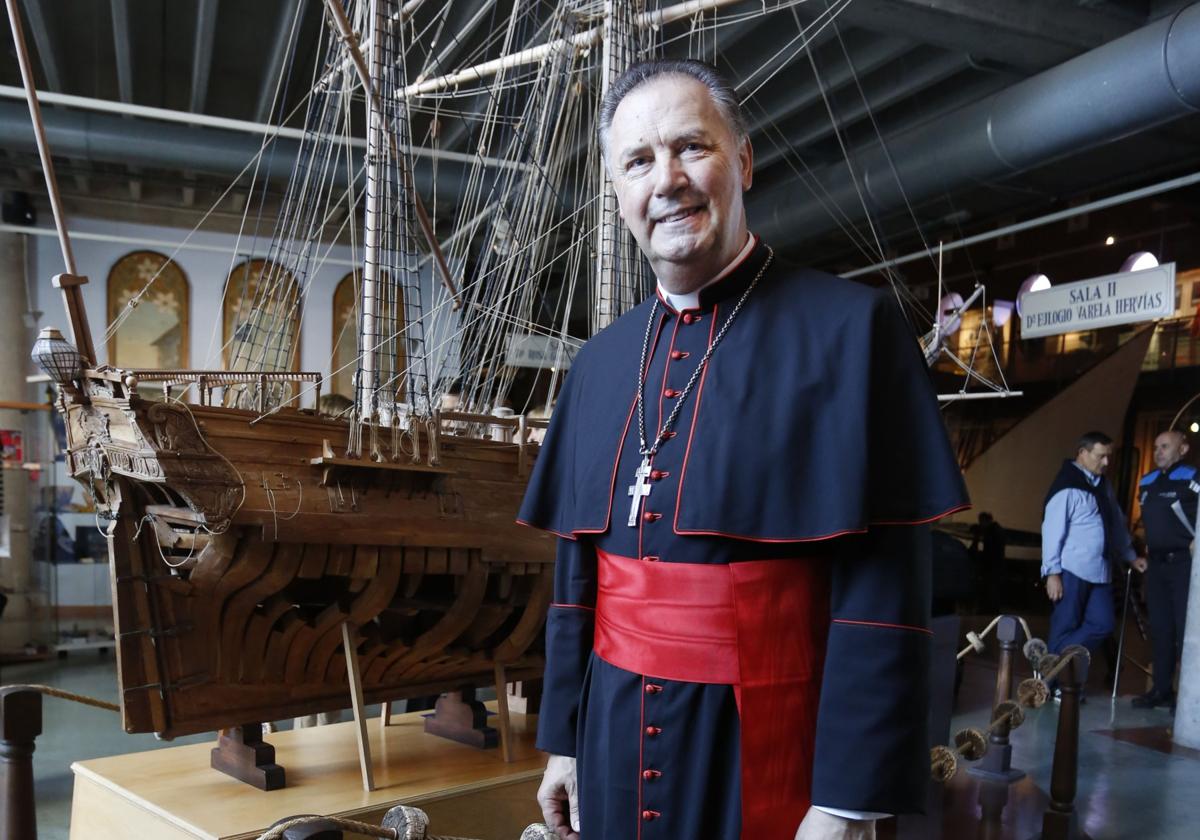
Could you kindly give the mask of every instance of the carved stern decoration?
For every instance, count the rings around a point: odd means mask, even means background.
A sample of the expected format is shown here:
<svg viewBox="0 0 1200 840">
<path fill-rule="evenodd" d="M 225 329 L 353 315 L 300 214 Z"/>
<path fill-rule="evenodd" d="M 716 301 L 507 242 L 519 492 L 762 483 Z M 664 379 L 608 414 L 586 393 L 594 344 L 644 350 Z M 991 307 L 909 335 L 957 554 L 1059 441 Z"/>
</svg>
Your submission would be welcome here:
<svg viewBox="0 0 1200 840">
<path fill-rule="evenodd" d="M 493 439 L 524 435 L 525 421 L 456 415 L 417 424 L 378 446 L 378 460 L 344 458 L 349 424 L 289 408 L 267 415 L 230 407 L 142 399 L 134 387 L 154 372 L 86 371 L 82 391 L 63 385 L 59 406 L 66 418 L 70 470 L 93 496 L 108 528 L 122 706 L 125 730 L 175 736 L 349 707 L 341 631 L 344 621 L 354 630 L 367 703 L 492 684 L 496 663 L 511 680 L 537 678 L 543 666 L 540 635 L 552 590 L 553 540 L 513 523 L 537 445 Z"/>
</svg>

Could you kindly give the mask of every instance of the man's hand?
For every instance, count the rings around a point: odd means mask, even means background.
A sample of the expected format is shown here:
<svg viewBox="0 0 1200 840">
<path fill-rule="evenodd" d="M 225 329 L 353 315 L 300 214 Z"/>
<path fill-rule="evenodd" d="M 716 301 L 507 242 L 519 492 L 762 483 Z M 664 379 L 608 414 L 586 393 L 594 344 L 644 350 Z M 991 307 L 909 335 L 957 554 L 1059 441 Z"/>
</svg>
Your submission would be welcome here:
<svg viewBox="0 0 1200 840">
<path fill-rule="evenodd" d="M 1147 571 L 1148 566 L 1148 562 L 1146 558 L 1142 556 L 1138 556 L 1131 563 L 1132 567 L 1139 572 L 1144 573 Z"/>
<path fill-rule="evenodd" d="M 543 778 L 536 797 L 547 825 L 561 840 L 579 840 L 579 809 L 576 774 L 576 760 L 570 757 L 550 755 Z"/>
<path fill-rule="evenodd" d="M 829 814 L 816 808 L 810 808 L 795 835 L 795 840 L 876 840 L 875 820 L 854 820 Z"/>
<path fill-rule="evenodd" d="M 1060 574 L 1051 574 L 1046 577 L 1046 591 L 1049 598 L 1052 602 L 1057 602 L 1062 599 L 1064 593 L 1063 588 L 1062 579 Z"/>
</svg>

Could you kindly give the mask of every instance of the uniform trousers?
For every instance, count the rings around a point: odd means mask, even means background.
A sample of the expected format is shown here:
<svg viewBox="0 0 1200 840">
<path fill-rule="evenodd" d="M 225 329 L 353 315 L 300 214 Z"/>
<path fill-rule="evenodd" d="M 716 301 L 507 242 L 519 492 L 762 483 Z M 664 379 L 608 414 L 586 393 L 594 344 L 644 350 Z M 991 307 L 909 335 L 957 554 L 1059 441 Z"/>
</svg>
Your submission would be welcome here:
<svg viewBox="0 0 1200 840">
<path fill-rule="evenodd" d="M 1182 652 L 1191 569 L 1191 561 L 1186 551 L 1179 551 L 1170 556 L 1151 554 L 1146 581 L 1146 595 L 1149 609 L 1152 639 L 1154 692 L 1162 696 L 1172 696 L 1176 664 Z"/>
</svg>

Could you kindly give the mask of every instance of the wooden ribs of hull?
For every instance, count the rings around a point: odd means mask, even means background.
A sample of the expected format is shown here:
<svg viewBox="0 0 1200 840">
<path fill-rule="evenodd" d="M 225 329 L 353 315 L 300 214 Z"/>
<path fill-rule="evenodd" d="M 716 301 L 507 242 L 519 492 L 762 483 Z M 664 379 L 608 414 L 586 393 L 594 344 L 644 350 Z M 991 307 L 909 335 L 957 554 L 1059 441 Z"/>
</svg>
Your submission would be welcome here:
<svg viewBox="0 0 1200 840">
<path fill-rule="evenodd" d="M 155 731 L 171 737 L 229 726 L 233 720 L 268 720 L 347 707 L 349 702 L 340 632 L 347 622 L 363 662 L 364 695 L 375 700 L 429 694 L 467 685 L 489 683 L 497 660 L 526 677 L 538 674 L 544 661 L 536 643 L 548 603 L 552 577 L 549 566 L 525 563 L 515 575 L 505 562 L 488 562 L 481 552 L 471 552 L 466 575 L 405 571 L 423 562 L 425 547 L 359 546 L 350 550 L 370 558 L 358 568 L 376 570 L 353 595 L 349 575 L 324 574 L 305 583 L 330 594 L 323 602 L 294 587 L 302 558 L 314 546 L 268 542 L 244 528 L 220 586 L 204 589 L 172 575 L 149 576 L 120 598 L 120 667 L 126 730 L 133 732 Z M 124 552 L 114 545 L 114 578 L 140 564 L 152 538 L 145 532 Z M 517 578 L 509 598 L 498 597 L 501 579 Z"/>
<path fill-rule="evenodd" d="M 249 412 L 209 407 L 149 407 L 137 399 L 100 398 L 66 407 L 72 469 L 97 495 L 99 506 L 113 517 L 109 543 L 122 702 L 126 730 L 174 736 L 349 707 L 341 627 L 349 624 L 360 659 L 367 703 L 491 683 L 498 662 L 513 679 L 535 678 L 544 664 L 539 639 L 552 591 L 553 539 L 514 523 L 532 453 L 512 444 L 441 436 L 439 470 L 373 469 L 370 464 L 339 472 L 319 463 L 323 452 L 345 446 L 346 424 L 293 414 L 269 417 L 251 428 Z M 418 429 L 418 447 L 430 450 Z"/>
</svg>

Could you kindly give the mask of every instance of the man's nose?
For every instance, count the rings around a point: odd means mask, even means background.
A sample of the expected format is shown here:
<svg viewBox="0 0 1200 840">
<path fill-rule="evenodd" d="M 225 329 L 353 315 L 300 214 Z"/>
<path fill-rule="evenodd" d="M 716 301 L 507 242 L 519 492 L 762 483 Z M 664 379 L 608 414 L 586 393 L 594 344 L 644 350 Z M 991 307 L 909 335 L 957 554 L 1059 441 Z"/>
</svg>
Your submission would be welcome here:
<svg viewBox="0 0 1200 840">
<path fill-rule="evenodd" d="M 656 163 L 655 195 L 666 196 L 674 194 L 686 186 L 687 180 L 686 172 L 676 157 L 668 156 Z"/>
</svg>

